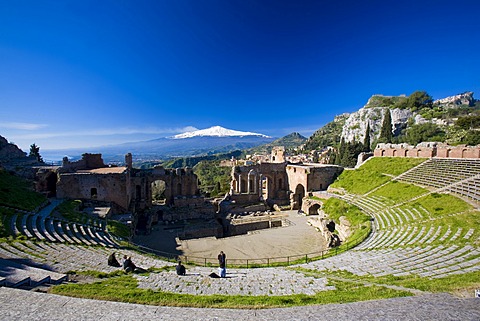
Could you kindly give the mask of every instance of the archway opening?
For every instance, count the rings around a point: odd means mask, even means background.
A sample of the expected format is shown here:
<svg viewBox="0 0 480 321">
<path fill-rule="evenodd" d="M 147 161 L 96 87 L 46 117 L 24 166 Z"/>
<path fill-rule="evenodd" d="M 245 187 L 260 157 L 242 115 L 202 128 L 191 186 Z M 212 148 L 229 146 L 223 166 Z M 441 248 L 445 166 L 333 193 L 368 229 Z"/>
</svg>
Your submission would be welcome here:
<svg viewBox="0 0 480 321">
<path fill-rule="evenodd" d="M 56 195 L 56 191 L 57 177 L 56 173 L 53 173 L 53 172 L 49 174 L 48 175 L 46 178 L 47 196 L 50 197 L 55 197 Z"/>
<path fill-rule="evenodd" d="M 90 192 L 90 196 L 92 199 L 96 199 L 98 194 L 97 192 L 97 188 L 91 188 Z"/>
<path fill-rule="evenodd" d="M 313 204 L 308 210 L 308 214 L 311 215 L 317 215 L 319 214 L 318 211 L 321 207 L 320 204 Z"/>
<path fill-rule="evenodd" d="M 305 189 L 303 185 L 302 184 L 298 184 L 295 190 L 295 195 L 294 200 L 296 201 L 297 205 L 295 209 L 301 209 L 302 207 L 302 201 L 305 195 Z"/>
<path fill-rule="evenodd" d="M 166 198 L 165 192 L 166 190 L 166 182 L 162 180 L 155 180 L 150 184 L 151 188 L 151 194 L 152 204 L 157 205 L 161 205 L 165 204 Z"/>
</svg>

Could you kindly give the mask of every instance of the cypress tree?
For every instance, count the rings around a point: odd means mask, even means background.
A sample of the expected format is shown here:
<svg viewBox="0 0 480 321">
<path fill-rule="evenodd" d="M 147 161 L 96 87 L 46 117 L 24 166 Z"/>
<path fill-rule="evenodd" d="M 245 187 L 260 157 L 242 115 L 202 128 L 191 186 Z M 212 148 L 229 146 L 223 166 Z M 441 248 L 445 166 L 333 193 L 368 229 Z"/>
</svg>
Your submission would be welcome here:
<svg viewBox="0 0 480 321">
<path fill-rule="evenodd" d="M 367 126 L 365 136 L 365 138 L 363 143 L 364 147 L 364 151 L 367 152 L 371 151 L 371 147 L 370 134 L 371 130 L 369 122 L 367 122 Z"/>
<path fill-rule="evenodd" d="M 392 122 L 390 109 L 388 109 L 385 113 L 381 129 L 379 138 L 379 142 L 387 143 L 391 143 L 393 138 L 392 131 Z"/>
</svg>

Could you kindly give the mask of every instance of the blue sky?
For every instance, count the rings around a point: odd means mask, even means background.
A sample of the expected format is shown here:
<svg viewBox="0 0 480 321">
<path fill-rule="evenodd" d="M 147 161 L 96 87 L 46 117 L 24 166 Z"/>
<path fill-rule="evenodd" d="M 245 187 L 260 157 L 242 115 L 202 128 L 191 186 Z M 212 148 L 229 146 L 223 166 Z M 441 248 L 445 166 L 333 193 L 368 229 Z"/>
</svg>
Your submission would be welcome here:
<svg viewBox="0 0 480 321">
<path fill-rule="evenodd" d="M 201 129 L 216 125 L 237 130 L 257 132 L 277 137 L 296 131 L 308 136 L 339 114 L 354 111 L 363 106 L 372 94 L 400 95 L 424 89 L 436 99 L 468 91 L 480 94 L 480 36 L 479 1 L 387 1 L 277 1 L 226 0 L 44 1 L 0 0 L 0 134 L 26 150 L 34 142 L 42 149 L 97 146 L 169 136 L 194 128 Z"/>
</svg>

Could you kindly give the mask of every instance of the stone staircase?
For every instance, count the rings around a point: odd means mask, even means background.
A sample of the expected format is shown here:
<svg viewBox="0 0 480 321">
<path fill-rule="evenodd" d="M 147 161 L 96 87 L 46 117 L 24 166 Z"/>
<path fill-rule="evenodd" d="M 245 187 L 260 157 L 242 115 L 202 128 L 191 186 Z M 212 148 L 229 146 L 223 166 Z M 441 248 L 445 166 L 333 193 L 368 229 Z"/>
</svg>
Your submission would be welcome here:
<svg viewBox="0 0 480 321">
<path fill-rule="evenodd" d="M 0 258 L 0 285 L 9 287 L 29 289 L 38 286 L 46 284 L 58 284 L 68 280 L 67 275 L 27 265 L 22 262 L 25 260 L 17 260 Z"/>
</svg>

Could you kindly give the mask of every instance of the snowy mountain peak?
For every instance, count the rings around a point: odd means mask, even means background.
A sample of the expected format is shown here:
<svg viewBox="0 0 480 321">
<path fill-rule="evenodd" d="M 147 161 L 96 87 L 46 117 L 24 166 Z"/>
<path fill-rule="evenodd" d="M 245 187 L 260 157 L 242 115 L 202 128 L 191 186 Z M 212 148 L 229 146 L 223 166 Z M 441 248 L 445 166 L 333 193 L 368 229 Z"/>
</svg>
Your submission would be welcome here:
<svg viewBox="0 0 480 321">
<path fill-rule="evenodd" d="M 246 132 L 227 129 L 220 126 L 215 126 L 205 129 L 187 132 L 170 137 L 176 139 L 181 139 L 202 136 L 227 137 L 228 136 L 257 136 L 261 137 L 270 138 L 270 137 L 262 134 L 250 132 Z"/>
</svg>

